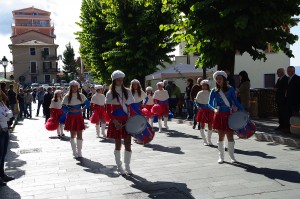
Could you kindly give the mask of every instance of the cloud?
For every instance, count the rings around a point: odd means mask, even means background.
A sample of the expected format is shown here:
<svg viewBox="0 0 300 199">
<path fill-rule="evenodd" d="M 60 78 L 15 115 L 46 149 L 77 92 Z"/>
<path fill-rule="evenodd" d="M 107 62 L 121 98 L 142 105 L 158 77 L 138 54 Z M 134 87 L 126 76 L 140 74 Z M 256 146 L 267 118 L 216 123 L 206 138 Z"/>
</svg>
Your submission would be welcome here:
<svg viewBox="0 0 300 199">
<path fill-rule="evenodd" d="M 79 21 L 80 10 L 81 4 L 81 0 L 68 1 L 64 0 L 6 0 L 0 0 L 0 7 L 6 9 L 2 9 L 0 13 L 0 45 L 0 56 L 1 60 L 4 55 L 10 60 L 12 60 L 12 56 L 8 47 L 11 42 L 10 40 L 11 32 L 11 24 L 13 23 L 12 14 L 13 10 L 21 9 L 33 6 L 37 8 L 51 12 L 52 23 L 54 23 L 56 38 L 55 43 L 59 45 L 58 54 L 62 54 L 65 49 L 65 45 L 69 42 L 71 42 L 77 57 L 78 56 L 79 44 L 75 38 L 74 32 L 80 30 L 78 26 L 74 23 Z M 8 65 L 8 72 L 13 68 Z M 0 71 L 3 71 L 2 67 L 0 65 Z"/>
</svg>

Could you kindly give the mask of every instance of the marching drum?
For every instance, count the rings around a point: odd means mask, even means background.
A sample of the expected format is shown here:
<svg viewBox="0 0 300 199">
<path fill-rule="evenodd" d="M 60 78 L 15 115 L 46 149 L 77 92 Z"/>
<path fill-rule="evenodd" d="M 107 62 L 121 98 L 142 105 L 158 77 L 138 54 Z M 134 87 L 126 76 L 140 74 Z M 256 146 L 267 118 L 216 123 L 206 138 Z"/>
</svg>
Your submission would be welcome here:
<svg viewBox="0 0 300 199">
<path fill-rule="evenodd" d="M 237 111 L 230 115 L 230 116 L 228 119 L 228 124 L 231 129 L 236 133 L 239 138 L 243 139 L 247 139 L 254 135 L 256 128 L 255 124 L 250 120 L 249 115 L 245 112 L 241 111 Z"/>
<path fill-rule="evenodd" d="M 126 131 L 133 136 L 136 140 L 138 144 L 145 144 L 151 142 L 155 134 L 152 129 L 152 128 L 144 116 L 140 115 L 136 115 L 131 117 L 127 120 L 125 127 Z"/>
</svg>

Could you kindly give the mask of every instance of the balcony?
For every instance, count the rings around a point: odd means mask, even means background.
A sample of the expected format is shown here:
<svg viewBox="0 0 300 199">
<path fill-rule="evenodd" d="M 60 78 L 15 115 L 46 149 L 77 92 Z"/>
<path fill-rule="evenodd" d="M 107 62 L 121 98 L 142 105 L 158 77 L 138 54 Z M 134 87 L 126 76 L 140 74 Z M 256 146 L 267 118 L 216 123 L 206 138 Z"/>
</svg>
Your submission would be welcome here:
<svg viewBox="0 0 300 199">
<path fill-rule="evenodd" d="M 42 57 L 45 61 L 49 61 L 58 60 L 58 57 L 55 55 L 43 55 L 42 53 Z"/>
<path fill-rule="evenodd" d="M 43 67 L 43 73 L 56 73 L 54 74 L 61 72 L 56 68 L 47 68 Z"/>
<path fill-rule="evenodd" d="M 27 13 L 19 14 L 18 15 L 17 13 L 13 15 L 14 19 L 50 19 L 50 16 L 48 15 L 38 15 L 40 14 L 35 15 Z"/>
</svg>

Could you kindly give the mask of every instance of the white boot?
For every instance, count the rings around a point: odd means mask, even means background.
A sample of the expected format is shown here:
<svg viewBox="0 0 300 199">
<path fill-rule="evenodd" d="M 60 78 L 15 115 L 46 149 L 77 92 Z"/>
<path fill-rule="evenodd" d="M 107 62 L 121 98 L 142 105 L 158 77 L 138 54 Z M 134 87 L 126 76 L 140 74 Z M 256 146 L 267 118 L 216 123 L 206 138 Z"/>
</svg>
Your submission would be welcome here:
<svg viewBox="0 0 300 199">
<path fill-rule="evenodd" d="M 207 139 L 209 147 L 210 146 L 212 146 L 213 145 L 211 141 L 212 131 L 213 130 L 208 130 Z"/>
<path fill-rule="evenodd" d="M 96 125 L 96 134 L 99 139 L 100 136 L 100 125 Z"/>
<path fill-rule="evenodd" d="M 153 118 L 149 118 L 149 122 L 152 128 L 153 128 Z"/>
<path fill-rule="evenodd" d="M 166 129 L 167 131 L 169 128 L 167 125 L 168 120 L 168 116 L 164 116 L 164 126 Z"/>
<path fill-rule="evenodd" d="M 225 150 L 224 145 L 224 141 L 218 141 L 218 145 L 219 155 L 218 163 L 221 164 L 224 162 L 224 152 Z"/>
<path fill-rule="evenodd" d="M 231 161 L 231 163 L 236 163 L 237 161 L 234 156 L 234 148 L 235 142 L 234 141 L 232 142 L 228 142 L 228 153 L 230 157 Z"/>
<path fill-rule="evenodd" d="M 71 146 L 73 153 L 74 158 L 77 158 L 78 156 L 77 149 L 77 145 L 75 140 L 77 140 L 75 138 L 71 138 L 70 140 Z"/>
<path fill-rule="evenodd" d="M 121 157 L 121 155 L 120 150 L 115 150 L 114 152 L 116 164 L 117 164 L 117 172 L 122 175 L 125 175 L 125 172 L 122 166 Z"/>
<path fill-rule="evenodd" d="M 64 125 L 63 124 L 59 124 L 60 132 L 63 137 L 64 135 Z"/>
<path fill-rule="evenodd" d="M 125 170 L 128 175 L 132 175 L 132 172 L 130 168 L 130 164 L 132 152 L 127 151 L 125 150 L 124 154 L 124 158 Z"/>
<path fill-rule="evenodd" d="M 77 139 L 77 144 L 78 158 L 82 158 L 82 148 L 83 140 L 81 140 Z"/>
<path fill-rule="evenodd" d="M 158 120 L 159 131 L 157 132 L 162 133 L 162 121 L 163 120 L 159 119 Z"/>
<path fill-rule="evenodd" d="M 200 129 L 200 133 L 204 143 L 203 142 L 204 146 L 207 146 L 208 145 L 205 134 L 205 130 L 204 129 Z"/>
<path fill-rule="evenodd" d="M 106 123 L 101 123 L 101 133 L 103 138 L 106 138 L 105 127 L 106 129 Z"/>
</svg>

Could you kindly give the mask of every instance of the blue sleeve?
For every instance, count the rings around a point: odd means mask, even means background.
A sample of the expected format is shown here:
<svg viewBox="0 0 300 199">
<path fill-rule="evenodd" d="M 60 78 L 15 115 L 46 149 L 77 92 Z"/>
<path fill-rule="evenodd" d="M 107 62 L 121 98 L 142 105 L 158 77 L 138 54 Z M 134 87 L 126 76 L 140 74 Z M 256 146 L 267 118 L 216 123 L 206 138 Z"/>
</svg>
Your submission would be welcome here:
<svg viewBox="0 0 300 199">
<path fill-rule="evenodd" d="M 239 110 L 244 110 L 244 108 L 238 101 L 233 87 L 230 87 L 230 93 L 232 101 L 233 101 L 235 106 L 237 106 Z"/>
<path fill-rule="evenodd" d="M 70 109 L 68 106 L 63 104 L 62 107 L 62 109 L 64 113 L 68 113 Z"/>
<path fill-rule="evenodd" d="M 89 100 L 86 99 L 84 102 L 84 109 L 88 109 L 90 107 L 90 103 Z"/>
<path fill-rule="evenodd" d="M 215 100 L 215 90 L 213 89 L 210 93 L 208 106 L 209 106 L 210 109 L 214 110 L 215 108 L 215 102 L 214 104 Z"/>
</svg>

